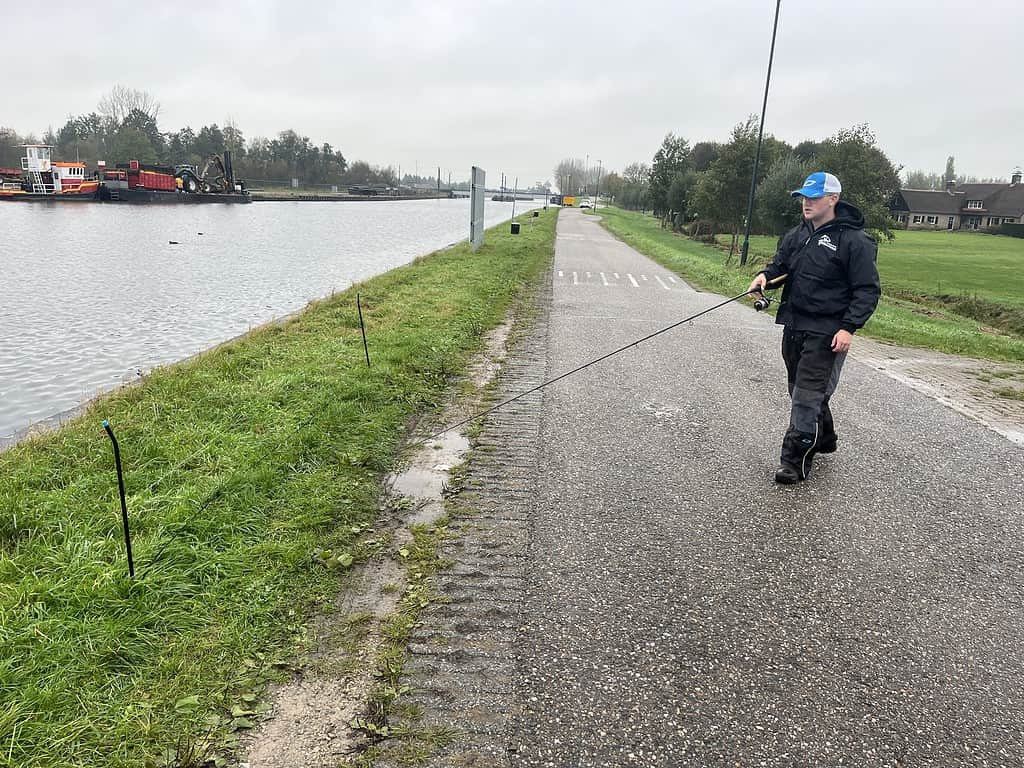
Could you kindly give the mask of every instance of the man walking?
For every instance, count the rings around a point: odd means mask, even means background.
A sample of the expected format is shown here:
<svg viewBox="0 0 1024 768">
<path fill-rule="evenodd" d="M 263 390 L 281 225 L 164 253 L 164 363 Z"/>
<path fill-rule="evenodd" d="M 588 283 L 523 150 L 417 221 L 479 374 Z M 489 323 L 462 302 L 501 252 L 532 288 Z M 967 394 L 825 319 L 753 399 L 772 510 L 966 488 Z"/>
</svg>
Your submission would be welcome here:
<svg viewBox="0 0 1024 768">
<path fill-rule="evenodd" d="M 841 184 L 833 174 L 819 172 L 809 175 L 801 188 L 790 193 L 802 201 L 803 222 L 784 236 L 772 262 L 752 280 L 750 291 L 763 291 L 769 281 L 787 275 L 775 322 L 784 325 L 782 352 L 788 375 L 788 389 L 792 402 L 790 423 L 782 444 L 780 466 L 774 475 L 778 483 L 791 484 L 807 479 L 815 453 L 832 453 L 838 446 L 829 403 L 855 332 L 867 322 L 877 305 L 881 292 L 876 264 L 877 244 L 863 229 L 864 218 L 859 209 L 840 199 Z"/>
</svg>

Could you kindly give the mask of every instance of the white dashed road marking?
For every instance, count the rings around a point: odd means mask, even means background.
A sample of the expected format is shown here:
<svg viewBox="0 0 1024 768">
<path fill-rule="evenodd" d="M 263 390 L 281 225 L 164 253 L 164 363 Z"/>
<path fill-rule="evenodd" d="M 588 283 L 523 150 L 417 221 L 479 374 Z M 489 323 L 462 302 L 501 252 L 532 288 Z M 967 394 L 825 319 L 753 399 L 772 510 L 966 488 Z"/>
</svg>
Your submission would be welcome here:
<svg viewBox="0 0 1024 768">
<path fill-rule="evenodd" d="M 616 283 L 609 280 L 609 275 L 613 276 L 615 281 L 619 281 L 623 275 L 617 272 L 612 273 L 584 271 L 582 275 L 585 279 L 581 284 L 581 273 L 577 271 L 571 271 L 572 285 L 578 286 L 584 283 L 588 285 L 595 275 L 599 276 L 604 287 L 615 287 Z M 666 280 L 674 284 L 679 281 L 669 275 L 664 276 L 654 275 L 653 278 L 663 289 L 671 291 L 672 287 Z M 640 281 L 651 282 L 651 277 L 644 274 L 635 277 L 632 273 L 624 273 L 626 277 L 635 289 L 641 287 Z M 563 270 L 558 270 L 558 277 L 567 277 L 569 273 Z"/>
</svg>

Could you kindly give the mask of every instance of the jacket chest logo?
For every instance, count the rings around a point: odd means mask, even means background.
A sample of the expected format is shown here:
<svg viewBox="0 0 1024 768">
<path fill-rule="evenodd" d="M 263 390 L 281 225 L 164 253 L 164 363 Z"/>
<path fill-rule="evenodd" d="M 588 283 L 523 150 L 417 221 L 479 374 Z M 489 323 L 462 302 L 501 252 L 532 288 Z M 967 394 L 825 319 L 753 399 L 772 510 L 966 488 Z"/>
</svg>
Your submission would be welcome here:
<svg viewBox="0 0 1024 768">
<path fill-rule="evenodd" d="M 837 247 L 831 240 L 827 234 L 821 236 L 817 242 L 817 246 L 822 246 L 829 249 L 834 252 L 837 252 Z"/>
</svg>

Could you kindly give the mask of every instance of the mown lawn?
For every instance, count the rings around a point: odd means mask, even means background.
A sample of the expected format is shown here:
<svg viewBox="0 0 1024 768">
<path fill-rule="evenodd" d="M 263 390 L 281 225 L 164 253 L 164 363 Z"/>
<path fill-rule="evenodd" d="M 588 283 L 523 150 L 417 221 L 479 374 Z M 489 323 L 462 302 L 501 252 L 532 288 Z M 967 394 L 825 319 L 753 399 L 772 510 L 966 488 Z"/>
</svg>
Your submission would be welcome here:
<svg viewBox="0 0 1024 768">
<path fill-rule="evenodd" d="M 485 335 L 551 262 L 557 213 L 541 211 L 536 228 L 513 238 L 506 223 L 489 231 L 483 249 L 473 255 L 466 243 L 431 255 L 360 285 L 373 367 L 366 367 L 353 289 L 317 303 L 285 324 L 266 328 L 186 363 L 153 372 L 141 385 L 104 397 L 65 429 L 21 443 L 0 456 L 0 764 L 31 768 L 66 766 L 142 767 L 198 735 L 222 739 L 247 724 L 256 695 L 290 655 L 308 617 L 344 586 L 346 567 L 383 544 L 365 541 L 379 513 L 382 477 L 394 466 L 411 419 L 436 406 Z M 128 579 L 111 448 L 100 422 L 109 418 L 121 444 L 137 574 Z"/>
<path fill-rule="evenodd" d="M 901 291 L 936 297 L 966 294 L 1007 306 L 1024 306 L 1024 239 L 970 232 L 926 231 L 897 231 L 895 240 L 879 244 L 878 261 L 879 273 L 887 292 Z M 777 242 L 775 237 L 751 236 L 751 252 L 763 263 L 774 255 Z"/>
<path fill-rule="evenodd" d="M 890 342 L 986 359 L 1024 361 L 1024 240 L 971 233 L 921 232 L 899 232 L 894 243 L 880 245 L 878 261 L 884 296 L 878 310 L 860 333 Z M 702 288 L 736 296 L 748 286 L 751 278 L 774 254 L 778 237 L 752 237 L 747 267 L 738 267 L 738 256 L 729 257 L 726 250 L 700 243 L 662 228 L 654 217 L 615 208 L 600 209 L 604 225 L 615 235 Z"/>
</svg>

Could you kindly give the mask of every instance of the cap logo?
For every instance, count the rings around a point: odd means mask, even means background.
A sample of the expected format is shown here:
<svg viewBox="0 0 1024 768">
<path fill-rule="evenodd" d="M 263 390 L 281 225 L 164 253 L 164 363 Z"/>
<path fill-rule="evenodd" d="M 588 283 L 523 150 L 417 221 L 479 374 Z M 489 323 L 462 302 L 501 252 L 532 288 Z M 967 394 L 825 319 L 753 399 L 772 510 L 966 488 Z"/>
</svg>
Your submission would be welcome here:
<svg viewBox="0 0 1024 768">
<path fill-rule="evenodd" d="M 813 199 L 819 198 L 829 194 L 839 194 L 841 190 L 841 186 L 838 179 L 831 174 L 823 172 L 816 172 L 807 176 L 801 187 L 791 192 L 792 197 L 801 196 Z"/>
</svg>

